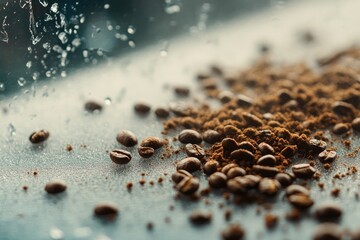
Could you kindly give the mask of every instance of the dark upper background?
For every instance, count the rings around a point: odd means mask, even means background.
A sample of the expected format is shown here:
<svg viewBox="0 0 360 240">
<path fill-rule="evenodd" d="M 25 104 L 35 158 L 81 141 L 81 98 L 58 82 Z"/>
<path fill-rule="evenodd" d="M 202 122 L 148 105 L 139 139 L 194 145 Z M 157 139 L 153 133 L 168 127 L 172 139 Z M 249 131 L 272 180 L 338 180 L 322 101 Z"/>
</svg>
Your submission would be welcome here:
<svg viewBox="0 0 360 240">
<path fill-rule="evenodd" d="M 0 41 L 0 96 L 31 86 L 34 82 L 33 78 L 39 80 L 60 79 L 62 71 L 64 76 L 75 69 L 88 66 L 128 52 L 136 50 L 153 43 L 163 42 L 165 47 L 170 38 L 180 34 L 200 34 L 207 27 L 215 23 L 251 13 L 257 10 L 280 4 L 285 1 L 259 0 L 188 0 L 184 1 L 176 0 L 141 0 L 123 1 L 119 0 L 97 1 L 85 0 L 73 1 L 33 0 L 29 2 L 22 0 L 0 1 L 0 38 L 6 31 L 8 38 L 8 42 Z M 31 40 L 33 36 L 42 39 L 34 45 Z M 34 25 L 31 24 L 30 15 L 32 5 L 34 20 Z M 26 83 L 23 87 L 24 82 L 18 83 L 19 78 L 24 78 Z M 61 31 L 68 41 L 61 39 Z M 80 39 L 81 43 L 78 47 L 78 43 L 73 39 Z M 136 31 L 131 33 L 132 28 L 128 26 L 133 26 Z M 58 3 L 58 11 L 54 4 Z M 37 33 L 32 36 L 31 31 Z"/>
</svg>

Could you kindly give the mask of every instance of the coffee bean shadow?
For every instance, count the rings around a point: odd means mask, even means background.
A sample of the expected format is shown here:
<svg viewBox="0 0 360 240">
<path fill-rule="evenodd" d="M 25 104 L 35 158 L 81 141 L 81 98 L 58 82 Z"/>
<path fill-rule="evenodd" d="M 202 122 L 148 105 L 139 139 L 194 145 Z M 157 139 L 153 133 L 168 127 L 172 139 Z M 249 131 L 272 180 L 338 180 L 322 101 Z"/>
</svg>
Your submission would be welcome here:
<svg viewBox="0 0 360 240">
<path fill-rule="evenodd" d="M 37 153 L 43 151 L 45 149 L 46 149 L 47 144 L 46 142 L 44 143 L 36 144 L 32 144 L 30 147 L 31 151 Z"/>
<path fill-rule="evenodd" d="M 47 194 L 45 195 L 45 199 L 49 202 L 54 203 L 52 204 L 57 204 L 65 199 L 67 196 L 68 195 L 67 192 L 61 192 L 63 193 L 53 194 Z"/>
<path fill-rule="evenodd" d="M 94 215 L 92 217 L 94 221 L 95 221 L 101 225 L 101 226 L 106 227 L 112 227 L 116 226 L 117 222 L 118 222 L 122 221 L 120 219 L 121 216 L 119 215 L 115 217 L 110 216 L 106 217 L 98 217 Z"/>
<path fill-rule="evenodd" d="M 111 163 L 112 166 L 111 167 L 110 172 L 115 175 L 124 175 L 122 174 L 132 172 L 133 168 L 133 166 L 131 166 L 128 164 L 121 165 L 119 164 L 115 164 Z M 131 162 L 130 163 L 131 165 Z"/>
</svg>

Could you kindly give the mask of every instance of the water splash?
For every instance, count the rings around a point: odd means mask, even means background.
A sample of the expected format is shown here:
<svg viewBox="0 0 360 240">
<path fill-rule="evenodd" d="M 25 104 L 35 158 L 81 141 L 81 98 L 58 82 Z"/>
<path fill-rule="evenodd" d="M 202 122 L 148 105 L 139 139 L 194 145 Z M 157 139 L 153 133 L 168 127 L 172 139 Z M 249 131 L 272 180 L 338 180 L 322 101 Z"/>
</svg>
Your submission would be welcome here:
<svg viewBox="0 0 360 240">
<path fill-rule="evenodd" d="M 48 5 L 48 1 L 46 0 L 39 0 L 40 3 L 43 7 L 47 7 Z"/>
<path fill-rule="evenodd" d="M 6 43 L 8 43 L 9 39 L 8 37 L 8 33 L 6 32 L 5 27 L 7 26 L 6 22 L 7 16 L 5 16 L 3 21 L 2 24 L 2 30 L 0 30 L 0 40 Z"/>
</svg>

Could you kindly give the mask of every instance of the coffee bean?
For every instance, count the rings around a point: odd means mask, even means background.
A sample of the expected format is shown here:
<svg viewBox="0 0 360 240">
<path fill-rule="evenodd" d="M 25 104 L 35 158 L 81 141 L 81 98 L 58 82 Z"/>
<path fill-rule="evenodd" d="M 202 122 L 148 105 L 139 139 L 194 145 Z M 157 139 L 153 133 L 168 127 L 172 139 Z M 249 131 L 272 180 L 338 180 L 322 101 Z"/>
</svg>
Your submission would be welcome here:
<svg viewBox="0 0 360 240">
<path fill-rule="evenodd" d="M 315 153 L 319 153 L 325 150 L 327 146 L 326 142 L 322 141 L 323 140 L 314 139 L 310 139 L 309 142 L 309 146 L 313 152 L 314 151 Z"/>
<path fill-rule="evenodd" d="M 258 127 L 263 125 L 263 121 L 261 119 L 254 115 L 249 113 L 243 113 L 243 115 L 242 115 L 249 127 L 250 126 Z"/>
<path fill-rule="evenodd" d="M 146 104 L 148 103 L 138 102 L 140 103 L 137 103 L 134 105 L 134 109 L 136 113 L 141 114 L 145 114 L 149 113 L 151 109 L 150 105 Z"/>
<path fill-rule="evenodd" d="M 190 92 L 190 90 L 188 87 L 182 86 L 177 86 L 174 88 L 174 92 L 179 96 L 183 96 L 181 97 L 188 96 Z"/>
<path fill-rule="evenodd" d="M 339 220 L 342 214 L 342 210 L 340 206 L 338 204 L 331 202 L 327 202 L 329 203 L 323 203 L 318 206 L 315 211 L 315 216 L 319 221 L 326 222 L 330 222 Z"/>
<path fill-rule="evenodd" d="M 126 164 L 131 161 L 131 159 L 132 157 L 130 152 L 121 149 L 117 149 L 110 152 L 110 157 L 113 162 L 117 164 Z"/>
<path fill-rule="evenodd" d="M 230 179 L 234 178 L 238 176 L 243 176 L 247 173 L 246 172 L 243 168 L 239 167 L 233 167 L 227 171 L 226 175 L 228 179 Z"/>
<path fill-rule="evenodd" d="M 222 103 L 224 104 L 229 102 L 234 98 L 234 94 L 230 91 L 224 90 L 226 91 L 221 91 L 218 96 L 218 98 L 221 102 Z"/>
<path fill-rule="evenodd" d="M 154 114 L 155 112 L 155 115 L 159 118 L 167 118 L 170 114 L 169 110 L 166 108 L 162 107 L 158 107 L 157 109 L 156 107 Z"/>
<path fill-rule="evenodd" d="M 355 231 L 351 233 L 351 240 L 360 240 L 360 230 L 359 229 L 355 230 Z"/>
<path fill-rule="evenodd" d="M 291 145 L 287 146 L 283 149 L 282 149 L 280 153 L 282 153 L 280 154 L 287 158 L 293 157 L 296 154 L 297 150 L 298 150 L 296 145 Z"/>
<path fill-rule="evenodd" d="M 217 142 L 221 141 L 221 136 L 217 131 L 213 130 L 208 130 L 203 133 L 203 137 L 204 141 L 208 143 L 213 144 Z"/>
<path fill-rule="evenodd" d="M 214 160 L 209 160 L 211 161 L 207 161 L 204 166 L 204 171 L 207 175 L 211 175 L 212 173 L 216 172 L 219 167 L 219 163 L 218 162 Z"/>
<path fill-rule="evenodd" d="M 189 143 L 190 144 L 186 144 L 185 148 L 186 154 L 190 157 L 195 157 L 199 159 L 203 159 L 205 156 L 205 152 L 203 148 L 202 148 L 198 145 L 197 144 L 193 144 Z"/>
<path fill-rule="evenodd" d="M 339 134 L 337 135 L 343 134 L 349 131 L 350 129 L 350 125 L 345 123 L 339 123 L 335 125 L 332 130 L 334 134 Z"/>
<path fill-rule="evenodd" d="M 213 188 L 221 188 L 225 187 L 227 182 L 227 178 L 225 174 L 220 172 L 216 172 L 211 175 L 210 175 L 208 179 L 209 185 Z"/>
<path fill-rule="evenodd" d="M 196 225 L 201 225 L 210 223 L 212 219 L 212 214 L 209 212 L 200 210 L 196 210 L 191 213 L 189 217 L 190 222 Z"/>
<path fill-rule="evenodd" d="M 329 150 L 325 150 L 320 153 L 319 153 L 318 157 L 321 162 L 324 163 L 330 163 L 334 161 L 336 159 L 337 155 L 336 151 Z"/>
<path fill-rule="evenodd" d="M 135 134 L 132 132 L 128 130 L 123 130 L 117 134 L 116 139 L 119 143 L 127 147 L 131 147 L 137 144 L 138 142 L 138 140 Z"/>
<path fill-rule="evenodd" d="M 351 124 L 352 124 L 352 128 L 356 131 L 360 131 L 360 117 L 359 117 L 357 118 L 356 118 L 353 120 Z"/>
<path fill-rule="evenodd" d="M 142 147 L 150 147 L 154 149 L 155 150 L 160 148 L 163 147 L 164 143 L 165 142 L 161 139 L 157 137 L 148 137 L 144 139 L 143 139 L 140 145 Z"/>
<path fill-rule="evenodd" d="M 66 183 L 64 181 L 56 179 L 55 179 L 53 180 L 52 180 L 45 185 L 45 191 L 49 194 L 57 194 L 65 191 L 67 187 Z"/>
<path fill-rule="evenodd" d="M 286 187 L 290 185 L 291 183 L 292 185 L 293 179 L 289 174 L 285 173 L 278 173 L 277 175 L 276 173 L 275 179 L 279 181 L 282 187 Z"/>
<path fill-rule="evenodd" d="M 299 178 L 304 178 L 302 179 L 312 178 L 316 171 L 316 169 L 309 164 L 297 164 L 292 166 L 292 171 L 298 179 Z"/>
<path fill-rule="evenodd" d="M 246 178 L 242 177 L 236 177 L 227 181 L 227 189 L 231 192 L 237 194 L 242 194 L 247 192 L 248 190 L 248 189 L 247 185 L 248 181 Z"/>
<path fill-rule="evenodd" d="M 174 102 L 176 103 L 171 103 L 169 104 L 170 110 L 173 113 L 177 116 L 182 117 L 191 115 L 192 111 L 192 109 L 189 105 L 189 104 L 182 102 Z"/>
<path fill-rule="evenodd" d="M 255 159 L 255 158 L 254 154 L 247 150 L 243 149 L 240 149 L 232 151 L 230 155 L 230 159 L 236 160 L 239 163 L 246 162 L 253 163 Z"/>
<path fill-rule="evenodd" d="M 101 203 L 95 206 L 94 211 L 94 215 L 97 217 L 108 220 L 114 220 L 117 216 L 119 211 L 118 207 L 114 204 L 109 202 L 103 202 L 105 203 Z"/>
<path fill-rule="evenodd" d="M 249 151 L 254 154 L 256 153 L 256 148 L 251 142 L 247 141 L 244 141 L 238 144 L 238 146 L 239 149 L 244 149 Z"/>
<path fill-rule="evenodd" d="M 298 194 L 292 194 L 294 195 L 290 195 L 288 198 L 289 203 L 295 207 L 299 208 L 304 209 L 308 208 L 312 206 L 314 202 L 313 201 L 308 195 Z"/>
<path fill-rule="evenodd" d="M 255 172 L 260 175 L 264 177 L 273 177 L 280 171 L 275 167 L 264 166 L 258 165 L 254 165 L 252 168 L 254 172 Z"/>
<path fill-rule="evenodd" d="M 227 174 L 229 170 L 235 167 L 240 167 L 236 164 L 234 163 L 230 163 L 226 165 L 225 165 L 221 170 L 222 173 Z"/>
<path fill-rule="evenodd" d="M 354 114 L 354 107 L 350 104 L 345 102 L 339 101 L 335 102 L 334 102 L 331 107 L 332 107 L 332 111 L 336 114 L 342 116 L 353 116 Z"/>
<path fill-rule="evenodd" d="M 99 103 L 95 101 L 89 101 L 85 103 L 84 108 L 87 112 L 93 113 L 94 112 L 98 112 L 102 110 L 102 105 Z"/>
<path fill-rule="evenodd" d="M 182 180 L 187 177 L 192 177 L 192 175 L 188 172 L 185 170 L 180 170 L 172 174 L 172 178 L 171 176 L 172 180 L 176 183 L 178 183 Z"/>
<path fill-rule="evenodd" d="M 260 181 L 259 186 L 259 191 L 264 194 L 269 195 L 273 195 L 277 194 L 281 187 L 280 183 L 277 180 L 268 178 L 264 178 Z"/>
<path fill-rule="evenodd" d="M 216 90 L 217 88 L 217 83 L 214 79 L 210 78 L 206 79 L 205 79 L 201 81 L 201 86 L 206 90 Z"/>
<path fill-rule="evenodd" d="M 225 240 L 242 240 L 245 235 L 245 231 L 244 230 L 241 226 L 242 225 L 236 224 L 232 224 L 228 226 L 222 231 L 222 239 Z"/>
<path fill-rule="evenodd" d="M 264 142 L 261 142 L 258 146 L 258 147 L 262 154 L 274 154 L 275 152 L 274 148 L 268 144 Z"/>
<path fill-rule="evenodd" d="M 176 164 L 176 169 L 179 170 L 185 170 L 191 173 L 197 171 L 201 169 L 201 164 L 200 160 L 194 157 L 187 157 L 180 161 Z"/>
<path fill-rule="evenodd" d="M 153 156 L 155 152 L 155 150 L 153 148 L 149 147 L 140 147 L 142 146 L 138 147 L 138 152 L 141 157 L 145 158 L 149 158 Z"/>
<path fill-rule="evenodd" d="M 197 178 L 193 177 L 186 177 L 178 183 L 176 187 L 177 190 L 182 193 L 186 195 L 190 195 L 194 193 L 198 190 L 199 186 L 199 181 Z"/>
<path fill-rule="evenodd" d="M 232 138 L 224 138 L 221 143 L 223 148 L 224 153 L 230 153 L 235 150 L 238 149 L 237 142 Z"/>
<path fill-rule="evenodd" d="M 182 131 L 181 131 L 178 137 L 179 141 L 182 143 L 187 143 L 198 144 L 202 142 L 202 138 L 201 134 L 194 130 L 186 129 Z"/>
<path fill-rule="evenodd" d="M 238 94 L 235 99 L 236 101 L 236 103 L 238 107 L 247 108 L 253 105 L 253 101 L 252 98 L 251 98 L 247 96 L 242 94 Z"/>
<path fill-rule="evenodd" d="M 245 178 L 247 182 L 246 183 L 247 188 L 251 189 L 252 188 L 256 188 L 262 179 L 260 176 L 254 175 L 245 175 L 244 178 Z"/>
<path fill-rule="evenodd" d="M 258 159 L 257 163 L 258 165 L 267 166 L 275 166 L 276 164 L 276 159 L 273 155 L 267 154 L 269 155 L 262 156 L 262 157 Z"/>
<path fill-rule="evenodd" d="M 278 91 L 277 96 L 279 100 L 280 105 L 281 104 L 284 104 L 288 102 L 293 99 L 292 93 L 288 90 L 286 89 L 282 89 Z"/>
<path fill-rule="evenodd" d="M 50 134 L 49 135 L 49 131 L 45 130 L 39 130 L 34 132 L 30 135 L 29 139 L 31 143 L 36 144 L 41 143 L 47 140 Z"/>
<path fill-rule="evenodd" d="M 319 225 L 314 232 L 313 236 L 313 240 L 341 240 L 342 238 L 342 232 L 340 228 L 337 224 L 331 223 L 324 223 L 320 225 Z"/>
<path fill-rule="evenodd" d="M 285 191 L 286 195 L 287 197 L 288 195 L 288 197 L 292 195 L 299 194 L 309 196 L 310 194 L 309 190 L 303 186 L 294 184 L 289 186 L 288 186 Z"/>
</svg>

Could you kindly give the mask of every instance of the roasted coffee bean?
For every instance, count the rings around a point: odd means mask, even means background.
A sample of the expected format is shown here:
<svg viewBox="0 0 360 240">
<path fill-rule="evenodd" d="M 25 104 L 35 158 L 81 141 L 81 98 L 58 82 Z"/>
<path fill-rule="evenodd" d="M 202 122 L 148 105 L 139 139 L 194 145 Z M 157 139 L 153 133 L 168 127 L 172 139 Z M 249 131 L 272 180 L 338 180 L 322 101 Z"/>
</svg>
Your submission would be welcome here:
<svg viewBox="0 0 360 240">
<path fill-rule="evenodd" d="M 67 186 L 65 182 L 61 180 L 57 179 L 53 179 L 55 180 L 52 180 L 45 185 L 45 191 L 49 194 L 57 194 L 63 192 L 67 189 Z"/>
<path fill-rule="evenodd" d="M 324 163 L 330 163 L 334 161 L 336 159 L 337 155 L 336 151 L 329 150 L 325 150 L 320 153 L 319 153 L 318 157 L 321 162 Z"/>
<path fill-rule="evenodd" d="M 234 178 L 238 176 L 243 176 L 247 173 L 246 172 L 243 168 L 239 167 L 233 167 L 229 169 L 226 174 L 227 178 L 230 179 Z"/>
<path fill-rule="evenodd" d="M 149 105 L 146 103 L 139 102 L 141 103 L 137 103 L 134 105 L 134 109 L 136 113 L 141 114 L 145 114 L 149 113 L 151 109 L 150 105 Z"/>
<path fill-rule="evenodd" d="M 230 163 L 226 165 L 225 165 L 221 170 L 222 173 L 227 174 L 229 170 L 235 167 L 240 167 L 236 164 L 234 163 Z"/>
<path fill-rule="evenodd" d="M 198 190 L 199 186 L 199 181 L 197 178 L 193 177 L 186 177 L 178 183 L 176 187 L 177 190 L 182 193 L 186 195 L 190 195 L 194 193 Z"/>
<path fill-rule="evenodd" d="M 289 174 L 285 173 L 278 173 L 277 175 L 276 173 L 275 179 L 280 182 L 280 183 L 282 187 L 286 187 L 290 185 L 291 183 L 292 185 L 293 179 Z"/>
<path fill-rule="evenodd" d="M 246 175 L 243 177 L 247 180 L 246 185 L 246 187 L 250 189 L 253 188 L 257 187 L 260 182 L 262 178 L 260 176 L 254 175 Z"/>
<path fill-rule="evenodd" d="M 259 191 L 264 194 L 269 195 L 273 195 L 277 194 L 281 187 L 280 183 L 277 180 L 268 178 L 264 178 L 260 181 L 259 186 Z"/>
<path fill-rule="evenodd" d="M 224 138 L 221 143 L 223 148 L 224 152 L 226 152 L 230 153 L 235 150 L 238 149 L 237 142 L 232 138 Z"/>
<path fill-rule="evenodd" d="M 298 150 L 296 145 L 291 145 L 287 146 L 283 149 L 282 149 L 280 153 L 282 153 L 280 154 L 287 158 L 289 158 L 295 155 L 297 151 Z"/>
<path fill-rule="evenodd" d="M 142 147 L 150 147 L 154 149 L 155 150 L 159 148 L 163 147 L 164 143 L 165 142 L 161 139 L 157 137 L 149 137 L 144 139 L 143 139 L 140 145 Z"/>
<path fill-rule="evenodd" d="M 170 113 L 168 109 L 163 107 L 160 107 L 156 108 L 154 112 L 157 117 L 160 118 L 165 118 L 169 117 Z"/>
<path fill-rule="evenodd" d="M 288 186 L 285 191 L 286 195 L 286 196 L 290 197 L 289 196 L 297 194 L 305 195 L 309 196 L 310 194 L 309 190 L 303 186 L 294 184 L 289 186 Z"/>
<path fill-rule="evenodd" d="M 312 206 L 314 202 L 313 201 L 308 195 L 298 194 L 292 194 L 294 195 L 290 195 L 288 198 L 289 203 L 295 207 L 299 208 L 304 209 L 308 208 Z"/>
<path fill-rule="evenodd" d="M 314 139 L 310 139 L 309 141 L 309 145 L 310 147 L 315 153 L 319 153 L 325 150 L 327 146 L 326 142 L 325 142 L 321 140 Z"/>
<path fill-rule="evenodd" d="M 359 117 L 357 118 L 356 118 L 353 120 L 351 124 L 352 124 L 352 128 L 356 131 L 360 131 L 360 117 Z"/>
<path fill-rule="evenodd" d="M 227 189 L 231 192 L 237 194 L 242 194 L 247 192 L 248 190 L 248 189 L 247 185 L 248 181 L 246 178 L 242 177 L 238 177 L 231 179 L 227 181 Z"/>
<path fill-rule="evenodd" d="M 204 171 L 207 175 L 211 175 L 212 173 L 216 172 L 219 167 L 220 166 L 218 162 L 214 160 L 209 160 L 211 161 L 207 161 L 204 165 Z"/>
<path fill-rule="evenodd" d="M 339 220 L 342 214 L 342 210 L 340 206 L 338 204 L 331 202 L 327 202 L 329 203 L 323 203 L 318 206 L 315 211 L 315 216 L 319 221 L 326 222 L 330 222 Z"/>
<path fill-rule="evenodd" d="M 200 160 L 194 157 L 187 157 L 180 161 L 176 164 L 176 169 L 179 170 L 185 170 L 191 173 L 197 171 L 201 169 L 201 164 Z"/>
<path fill-rule="evenodd" d="M 252 168 L 256 173 L 264 177 L 273 177 L 280 171 L 275 167 L 263 166 L 259 165 L 254 165 Z"/>
<path fill-rule="evenodd" d="M 102 105 L 99 103 L 95 101 L 89 101 L 85 103 L 84 108 L 87 112 L 93 113 L 94 112 L 98 112 L 102 110 Z"/>
<path fill-rule="evenodd" d="M 243 113 L 243 115 L 242 115 L 249 127 L 250 126 L 258 127 L 263 125 L 263 121 L 261 119 L 254 115 L 249 113 Z"/>
<path fill-rule="evenodd" d="M 175 183 L 179 183 L 181 181 L 185 178 L 188 177 L 192 177 L 192 175 L 188 172 L 185 170 L 178 170 L 177 172 L 173 173 L 171 179 L 172 177 L 172 179 Z"/>
<path fill-rule="evenodd" d="M 253 101 L 252 98 L 249 97 L 245 95 L 241 94 L 237 94 L 235 99 L 236 101 L 236 103 L 238 107 L 247 108 L 253 105 Z"/>
<path fill-rule="evenodd" d="M 316 171 L 316 169 L 309 164 L 297 164 L 292 166 L 292 171 L 297 178 L 301 178 L 305 179 L 312 178 Z"/>
<path fill-rule="evenodd" d="M 280 104 L 284 104 L 288 102 L 293 99 L 292 93 L 289 90 L 285 89 L 281 89 L 277 94 L 278 99 Z"/>
<path fill-rule="evenodd" d="M 257 165 L 268 166 L 275 166 L 276 164 L 276 159 L 273 155 L 267 154 L 269 155 L 262 156 L 262 157 L 258 159 L 257 164 Z"/>
<path fill-rule="evenodd" d="M 212 219 L 212 214 L 209 212 L 200 210 L 196 210 L 191 213 L 189 217 L 190 222 L 196 225 L 201 225 L 210 223 Z"/>
<path fill-rule="evenodd" d="M 199 159 L 203 159 L 205 156 L 205 152 L 203 148 L 202 148 L 198 145 L 197 144 L 193 144 L 189 143 L 190 144 L 186 144 L 185 148 L 186 154 L 190 157 L 195 157 Z"/>
<path fill-rule="evenodd" d="M 220 172 L 216 172 L 211 175 L 210 175 L 208 179 L 209 185 L 213 188 L 221 188 L 226 187 L 227 182 L 227 178 L 225 174 Z"/>
<path fill-rule="evenodd" d="M 332 111 L 336 114 L 342 116 L 353 116 L 354 114 L 354 107 L 350 104 L 345 102 L 339 101 L 338 101 L 332 104 Z"/>
<path fill-rule="evenodd" d="M 245 235 L 245 231 L 244 230 L 241 226 L 242 225 L 236 224 L 231 224 L 223 230 L 221 235 L 223 240 L 242 240 Z"/>
<path fill-rule="evenodd" d="M 238 146 L 239 149 L 244 149 L 249 151 L 254 154 L 256 153 L 256 148 L 251 142 L 247 141 L 244 141 L 238 144 Z"/>
<path fill-rule="evenodd" d="M 335 125 L 332 130 L 334 134 L 339 134 L 337 135 L 343 134 L 349 131 L 350 129 L 350 125 L 345 123 L 339 123 Z"/>
<path fill-rule="evenodd" d="M 239 163 L 247 162 L 252 163 L 254 162 L 255 158 L 254 154 L 247 150 L 243 149 L 240 149 L 232 151 L 230 155 L 230 159 L 232 159 L 238 162 Z"/>
<path fill-rule="evenodd" d="M 116 139 L 119 143 L 127 147 L 131 147 L 137 144 L 138 142 L 138 140 L 135 134 L 132 132 L 128 130 L 123 130 L 117 134 Z"/>
<path fill-rule="evenodd" d="M 258 146 L 258 147 L 262 154 L 274 154 L 275 152 L 274 148 L 268 144 L 264 142 L 261 142 Z"/>
<path fill-rule="evenodd" d="M 218 98 L 221 102 L 222 103 L 224 104 L 229 102 L 234 98 L 234 94 L 230 91 L 226 91 L 228 90 L 224 91 L 221 91 L 219 94 Z"/>
<path fill-rule="evenodd" d="M 342 231 L 338 225 L 333 223 L 324 223 L 318 226 L 317 226 L 313 235 L 313 240 L 341 240 L 342 238 Z"/>
<path fill-rule="evenodd" d="M 194 130 L 188 129 L 184 129 L 186 130 L 181 131 L 178 137 L 179 141 L 182 143 L 187 143 L 198 144 L 202 142 L 202 138 L 201 134 Z"/>
<path fill-rule="evenodd" d="M 203 137 L 204 141 L 208 143 L 213 144 L 217 142 L 220 142 L 221 140 L 221 136 L 217 131 L 213 130 L 208 130 L 203 133 Z"/>
<path fill-rule="evenodd" d="M 50 134 L 49 135 L 49 131 L 45 130 L 39 130 L 34 132 L 30 135 L 29 139 L 31 143 L 36 144 L 41 143 L 47 140 Z"/>
<path fill-rule="evenodd" d="M 110 157 L 113 162 L 117 164 L 126 164 L 131 161 L 131 159 L 132 157 L 130 152 L 121 149 L 117 149 L 110 152 Z"/>
<path fill-rule="evenodd" d="M 174 92 L 179 96 L 183 96 L 181 97 L 188 96 L 190 93 L 190 89 L 188 87 L 182 86 L 177 86 L 174 88 Z"/>
<path fill-rule="evenodd" d="M 153 148 L 149 147 L 140 147 L 142 146 L 138 147 L 138 152 L 141 157 L 145 158 L 149 158 L 153 156 L 155 152 L 155 150 Z"/>
<path fill-rule="evenodd" d="M 181 117 L 188 116 L 191 114 L 192 110 L 191 106 L 189 104 L 182 102 L 174 102 L 176 103 L 171 103 L 169 104 L 170 110 L 173 113 L 177 116 Z"/>
<path fill-rule="evenodd" d="M 119 210 L 117 206 L 115 204 L 108 202 L 104 203 L 101 203 L 95 206 L 94 211 L 94 215 L 101 218 L 109 220 L 112 220 L 116 218 L 118 214 Z"/>
</svg>

